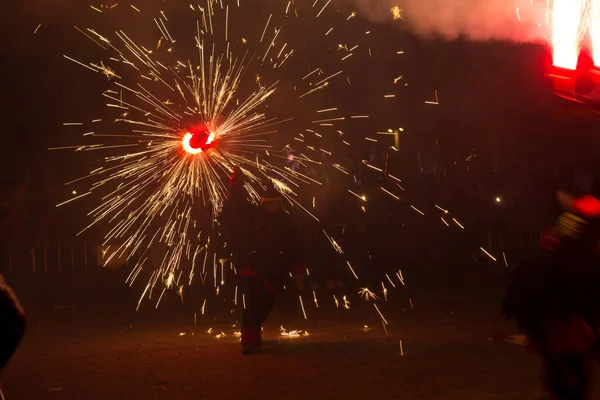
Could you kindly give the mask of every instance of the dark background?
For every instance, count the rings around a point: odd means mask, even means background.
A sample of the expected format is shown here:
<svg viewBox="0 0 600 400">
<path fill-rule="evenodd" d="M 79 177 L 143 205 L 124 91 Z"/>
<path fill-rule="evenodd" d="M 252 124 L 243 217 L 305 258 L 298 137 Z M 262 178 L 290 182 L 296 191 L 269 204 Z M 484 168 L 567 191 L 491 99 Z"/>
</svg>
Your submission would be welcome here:
<svg viewBox="0 0 600 400">
<path fill-rule="evenodd" d="M 474 43 L 459 39 L 452 42 L 419 39 L 403 28 L 401 23 L 373 24 L 358 17 L 348 35 L 370 30 L 372 36 L 348 39 L 371 49 L 373 58 L 347 67 L 353 84 L 351 95 L 342 88 L 334 92 L 332 99 L 351 114 L 369 114 L 371 119 L 347 126 L 355 149 L 364 160 L 371 146 L 360 142 L 363 138 L 390 127 L 403 127 L 400 152 L 392 154 L 390 171 L 408 182 L 411 188 L 423 191 L 425 199 L 432 194 L 423 182 L 423 168 L 433 173 L 438 184 L 453 200 L 449 204 L 464 205 L 463 219 L 475 207 L 463 199 L 478 190 L 477 204 L 488 206 L 498 196 L 512 206 L 510 213 L 516 218 L 536 214 L 534 226 L 542 226 L 555 212 L 552 192 L 569 178 L 569 169 L 575 163 L 592 161 L 597 155 L 597 115 L 588 107 L 577 106 L 554 97 L 551 83 L 543 76 L 550 60 L 545 46 L 500 42 Z M 141 7 L 147 15 L 140 19 L 123 3 L 114 12 L 98 14 L 76 1 L 67 0 L 51 5 L 42 1 L 26 0 L 8 7 L 3 23 L 1 64 L 3 81 L 2 127 L 4 134 L 0 187 L 4 192 L 6 214 L 25 201 L 28 210 L 20 213 L 26 227 L 17 233 L 14 227 L 5 229 L 5 237 L 13 241 L 50 242 L 60 237 L 68 238 L 82 226 L 91 203 L 82 202 L 56 211 L 54 205 L 70 197 L 71 188 L 64 188 L 64 183 L 94 168 L 94 159 L 77 157 L 69 152 L 48 152 L 47 147 L 79 144 L 79 134 L 62 126 L 62 122 L 90 120 L 104 113 L 104 103 L 100 94 L 107 80 L 64 59 L 63 54 L 100 61 L 99 50 L 72 28 L 91 26 L 107 31 L 122 26 L 134 37 L 147 37 L 149 27 L 140 21 L 151 21 L 149 6 Z M 247 17 L 265 19 L 272 7 L 272 2 L 256 1 Z M 290 35 L 305 35 L 311 40 L 310 30 L 300 24 L 291 24 Z M 439 93 L 440 105 L 424 104 L 434 98 L 434 89 Z M 393 77 L 404 76 L 400 84 L 392 85 Z M 396 93 L 396 99 L 382 99 L 386 93 Z M 465 162 L 471 153 L 476 155 L 474 161 Z M 476 220 L 486 212 L 482 212 L 471 217 Z M 34 35 L 35 27 L 41 23 L 41 29 Z M 383 152 L 388 144 L 378 144 Z M 349 6 L 339 12 L 349 13 Z M 169 1 L 159 6 L 170 7 Z"/>
</svg>

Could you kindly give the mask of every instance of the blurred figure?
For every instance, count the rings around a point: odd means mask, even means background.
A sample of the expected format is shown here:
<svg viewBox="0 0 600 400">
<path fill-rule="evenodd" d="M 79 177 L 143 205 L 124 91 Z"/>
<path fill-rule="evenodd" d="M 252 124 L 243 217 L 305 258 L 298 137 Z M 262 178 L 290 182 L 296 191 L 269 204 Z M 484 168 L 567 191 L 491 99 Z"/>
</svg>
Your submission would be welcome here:
<svg viewBox="0 0 600 400">
<path fill-rule="evenodd" d="M 219 219 L 219 223 L 224 234 L 227 245 L 227 249 L 231 254 L 233 263 L 237 266 L 241 265 L 240 252 L 243 246 L 245 239 L 250 233 L 250 228 L 253 217 L 256 212 L 256 207 L 247 200 L 244 189 L 246 179 L 241 169 L 237 166 L 233 166 L 233 173 L 230 179 L 230 191 L 228 197 L 225 201 Z"/>
<path fill-rule="evenodd" d="M 261 335 L 262 326 L 273 307 L 278 289 L 283 286 L 286 277 L 294 268 L 296 284 L 300 289 L 304 284 L 297 239 L 296 227 L 283 211 L 280 195 L 271 183 L 261 199 L 260 207 L 255 207 L 237 193 L 240 178 L 234 173 L 232 180 L 232 192 L 223 208 L 222 219 L 234 256 L 234 262 L 241 272 L 244 286 L 244 300 L 245 306 L 242 318 L 241 341 L 243 354 L 251 354 L 257 351 L 263 343 Z"/>
<path fill-rule="evenodd" d="M 286 151 L 286 159 L 287 157 L 286 167 L 290 169 L 290 170 L 294 172 L 298 172 L 300 169 L 301 165 L 297 158 L 298 157 L 297 153 L 294 149 L 288 148 Z"/>
<path fill-rule="evenodd" d="M 598 327 L 600 323 L 600 239 L 600 203 L 597 189 L 577 198 L 562 190 L 557 193 L 558 202 L 564 210 L 553 227 L 544 234 L 538 252 L 522 260 L 512 273 L 511 281 L 503 303 L 503 312 L 507 318 L 516 320 L 519 327 L 525 332 L 532 347 L 542 356 L 545 367 L 545 385 L 550 399 L 561 399 L 578 400 L 587 398 L 589 390 L 590 362 L 597 352 L 599 344 Z"/>
<path fill-rule="evenodd" d="M 2 276 L 0 274 L 0 367 L 0 371 L 4 368 L 14 353 L 23 338 L 26 326 L 26 321 L 24 312 L 17 298 Z"/>
</svg>

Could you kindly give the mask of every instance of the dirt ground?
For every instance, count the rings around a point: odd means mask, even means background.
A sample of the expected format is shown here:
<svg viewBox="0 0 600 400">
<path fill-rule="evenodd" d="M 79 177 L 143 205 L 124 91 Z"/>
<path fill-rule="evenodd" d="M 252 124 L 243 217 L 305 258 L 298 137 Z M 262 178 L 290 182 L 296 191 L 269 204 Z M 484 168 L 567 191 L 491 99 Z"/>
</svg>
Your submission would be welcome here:
<svg viewBox="0 0 600 400">
<path fill-rule="evenodd" d="M 342 318 L 333 313 L 328 317 L 313 319 L 290 318 L 288 310 L 278 310 L 265 329 L 267 343 L 264 353 L 251 356 L 241 356 L 235 326 L 214 326 L 209 334 L 205 323 L 179 322 L 126 323 L 131 317 L 116 318 L 119 323 L 98 315 L 73 315 L 57 309 L 50 315 L 31 317 L 28 336 L 10 364 L 2 375 L 3 390 L 7 400 L 28 399 L 128 399 L 365 399 L 540 399 L 538 360 L 523 347 L 503 341 L 489 340 L 494 333 L 513 333 L 515 329 L 501 321 L 497 314 L 496 292 L 482 289 L 451 295 L 430 291 L 414 296 L 415 308 L 406 310 L 400 306 L 386 308 L 387 336 L 380 319 L 359 313 Z M 310 335 L 293 338 L 279 336 L 279 325 L 285 323 L 287 329 L 307 329 Z M 222 330 L 224 337 L 216 337 Z"/>
</svg>

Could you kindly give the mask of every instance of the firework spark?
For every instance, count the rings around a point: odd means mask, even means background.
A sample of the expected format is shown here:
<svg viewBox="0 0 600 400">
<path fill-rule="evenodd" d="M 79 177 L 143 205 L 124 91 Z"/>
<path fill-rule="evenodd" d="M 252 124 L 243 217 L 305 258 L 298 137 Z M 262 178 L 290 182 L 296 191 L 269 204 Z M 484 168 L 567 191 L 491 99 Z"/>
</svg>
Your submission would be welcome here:
<svg viewBox="0 0 600 400">
<path fill-rule="evenodd" d="M 392 15 L 394 20 L 404 19 L 402 14 L 404 10 L 397 6 L 394 6 L 391 10 Z"/>
<path fill-rule="evenodd" d="M 553 57 L 553 62 L 555 66 L 574 70 L 576 67 L 583 36 L 585 32 L 584 14 L 585 6 L 584 0 L 553 0 L 551 7 L 551 18 Z"/>
<path fill-rule="evenodd" d="M 378 300 L 378 296 L 368 288 L 364 287 L 366 288 L 361 288 L 360 292 L 359 290 L 359 295 L 365 299 L 366 301 L 373 300 Z"/>
<path fill-rule="evenodd" d="M 347 56 L 361 51 L 358 44 L 344 46 L 342 58 L 336 45 L 322 44 L 335 61 L 321 66 L 308 65 L 293 84 L 286 86 L 280 81 L 282 68 L 294 60 L 300 63 L 315 62 L 298 56 L 297 48 L 304 47 L 304 37 L 294 47 L 285 34 L 284 25 L 293 2 L 271 13 L 250 32 L 234 32 L 231 28 L 236 17 L 246 20 L 238 1 L 206 0 L 205 6 L 190 5 L 194 31 L 188 47 L 179 36 L 182 21 L 168 18 L 168 11 L 160 11 L 154 20 L 157 37 L 149 43 L 138 41 L 121 29 L 108 37 L 91 28 L 76 30 L 106 52 L 106 59 L 96 62 L 65 54 L 64 58 L 109 82 L 103 94 L 109 115 L 94 120 L 94 133 L 83 122 L 71 126 L 86 129 L 85 138 L 96 142 L 66 147 L 79 152 L 106 151 L 102 166 L 68 184 L 79 186 L 91 182 L 77 199 L 93 194 L 101 203 L 89 212 L 91 222 L 80 233 L 97 226 L 106 231 L 102 248 L 105 265 L 115 258 L 128 260 L 134 265 L 127 280 L 130 285 L 144 274 L 148 279 L 139 302 L 156 294 L 157 307 L 166 290 L 173 289 L 183 301 L 184 288 L 198 275 L 204 284 L 212 264 L 214 289 L 218 296 L 228 270 L 236 274 L 235 265 L 228 266 L 208 254 L 211 228 L 198 217 L 206 208 L 213 218 L 220 211 L 228 189 L 226 183 L 234 165 L 239 166 L 248 179 L 245 185 L 249 198 L 257 202 L 267 180 L 272 181 L 285 200 L 318 221 L 318 217 L 303 205 L 299 195 L 305 185 L 322 185 L 317 178 L 275 164 L 272 153 L 278 126 L 294 118 L 269 111 L 281 92 L 292 86 L 295 100 L 311 107 L 313 97 L 347 81 L 343 79 Z M 321 129 L 337 129 L 335 125 L 350 120 L 369 118 L 365 115 L 339 115 L 338 107 L 310 109 L 310 121 L 319 121 L 321 112 L 333 113 Z M 315 6 L 305 12 L 310 25 L 318 19 L 329 25 L 322 33 L 336 44 L 330 21 L 323 20 L 326 14 L 336 15 L 338 11 L 328 4 Z M 306 145 L 306 149 L 331 155 L 332 151 L 317 145 Z M 301 152 L 295 159 L 299 162 L 320 164 Z M 113 8 L 93 9 L 105 18 Z M 144 13 L 132 6 L 135 18 L 144 18 Z M 338 253 L 344 253 L 334 240 L 329 240 Z M 348 24 L 351 19 L 344 16 L 339 24 Z M 102 123 L 111 134 L 100 133 Z M 323 138 L 323 134 L 315 132 L 315 139 Z M 237 285 L 234 300 L 237 305 Z"/>
</svg>

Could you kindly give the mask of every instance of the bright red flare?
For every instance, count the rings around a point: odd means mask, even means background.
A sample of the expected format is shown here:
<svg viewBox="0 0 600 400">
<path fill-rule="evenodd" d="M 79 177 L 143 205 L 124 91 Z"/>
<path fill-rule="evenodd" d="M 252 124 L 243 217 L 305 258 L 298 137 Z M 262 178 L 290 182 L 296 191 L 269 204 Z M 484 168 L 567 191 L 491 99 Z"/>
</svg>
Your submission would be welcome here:
<svg viewBox="0 0 600 400">
<path fill-rule="evenodd" d="M 196 126 L 191 127 L 189 131 L 183 136 L 182 141 L 182 146 L 185 151 L 190 154 L 194 155 L 199 154 L 209 149 L 214 143 L 215 134 L 210 131 L 208 127 L 204 123 Z"/>
<path fill-rule="evenodd" d="M 590 18 L 590 29 L 591 47 L 594 66 L 600 67 L 600 0 L 589 0 L 590 2 L 589 8 Z"/>
<path fill-rule="evenodd" d="M 584 0 L 554 0 L 552 6 L 551 12 L 552 34 L 553 62 L 554 66 L 571 70 L 576 70 L 585 23 L 584 16 Z"/>
</svg>

